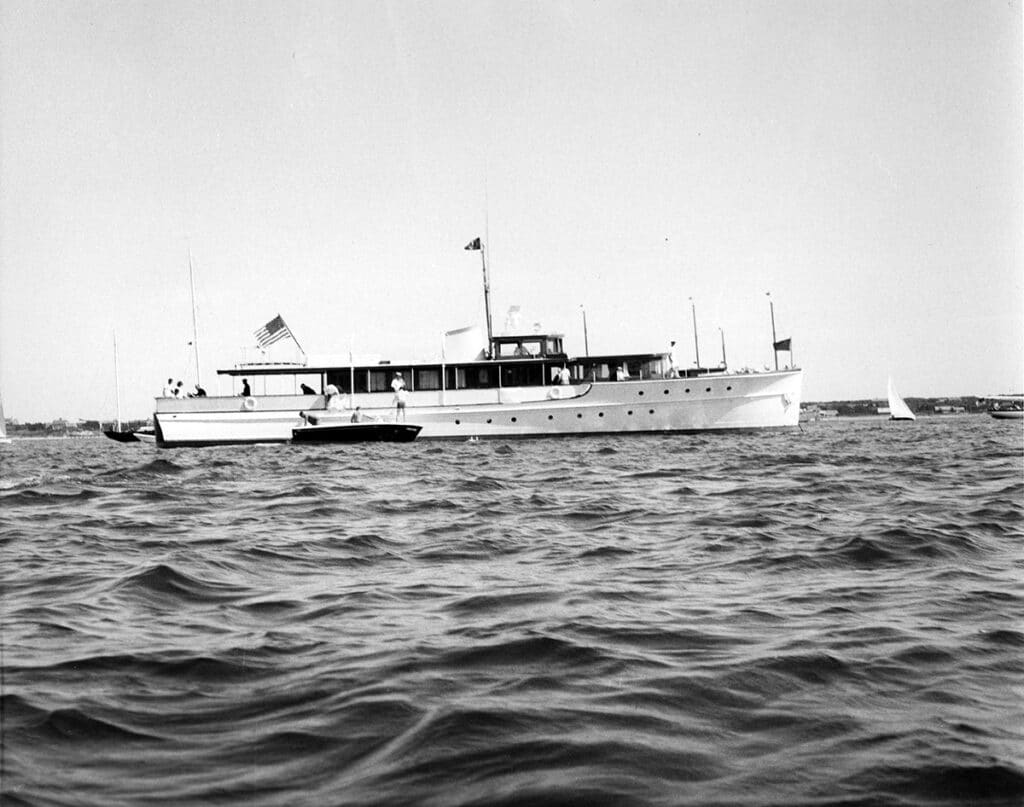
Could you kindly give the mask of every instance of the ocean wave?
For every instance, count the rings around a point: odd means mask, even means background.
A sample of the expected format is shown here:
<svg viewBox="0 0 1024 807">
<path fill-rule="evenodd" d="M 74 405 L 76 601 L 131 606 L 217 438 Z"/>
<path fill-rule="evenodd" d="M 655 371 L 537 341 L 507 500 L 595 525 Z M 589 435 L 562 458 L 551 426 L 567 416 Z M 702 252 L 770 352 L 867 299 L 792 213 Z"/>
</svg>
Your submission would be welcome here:
<svg viewBox="0 0 1024 807">
<path fill-rule="evenodd" d="M 1024 673 L 1024 594 L 1021 589 L 1024 464 L 1017 432 L 993 430 L 987 420 L 922 418 L 908 430 L 846 420 L 791 434 L 682 435 L 436 444 L 339 452 L 281 445 L 131 454 L 90 440 L 63 449 L 53 441 L 6 455 L 0 492 L 5 805 L 205 803 L 267 807 L 295 804 L 896 804 L 920 807 L 965 803 L 1016 804 L 1024 799 L 1018 683 Z"/>
</svg>

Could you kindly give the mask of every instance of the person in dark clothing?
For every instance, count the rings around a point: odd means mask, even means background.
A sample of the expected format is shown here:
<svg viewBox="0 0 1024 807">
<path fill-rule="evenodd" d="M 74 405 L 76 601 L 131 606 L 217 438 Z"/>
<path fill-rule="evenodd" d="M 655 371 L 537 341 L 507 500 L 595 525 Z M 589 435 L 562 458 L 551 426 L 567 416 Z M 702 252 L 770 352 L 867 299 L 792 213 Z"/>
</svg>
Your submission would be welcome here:
<svg viewBox="0 0 1024 807">
<path fill-rule="evenodd" d="M 241 396 L 246 397 L 251 396 L 251 392 L 249 384 L 247 379 L 242 379 L 242 387 Z"/>
<path fill-rule="evenodd" d="M 315 395 L 317 394 L 315 390 L 306 384 L 304 383 L 300 385 L 301 394 L 310 395 Z"/>
</svg>

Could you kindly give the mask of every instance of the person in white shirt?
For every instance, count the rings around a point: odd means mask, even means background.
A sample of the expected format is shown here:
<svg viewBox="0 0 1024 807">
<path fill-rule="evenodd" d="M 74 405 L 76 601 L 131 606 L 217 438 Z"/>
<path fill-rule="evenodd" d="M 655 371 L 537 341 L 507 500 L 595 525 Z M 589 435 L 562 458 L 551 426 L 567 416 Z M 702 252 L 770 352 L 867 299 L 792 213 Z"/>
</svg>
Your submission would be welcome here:
<svg viewBox="0 0 1024 807">
<path fill-rule="evenodd" d="M 392 381 L 391 386 L 393 390 L 396 394 L 400 388 L 405 388 L 405 383 L 401 372 L 396 372 Z"/>
<path fill-rule="evenodd" d="M 672 378 L 679 378 L 679 372 L 676 365 L 675 350 L 675 346 L 676 342 L 674 340 L 670 342 L 670 347 L 667 355 L 669 368 L 668 369 L 668 376 Z"/>
<path fill-rule="evenodd" d="M 325 408 L 330 411 L 339 411 L 342 407 L 342 397 L 337 386 L 333 384 L 327 384 L 324 389 L 325 399 Z"/>
<path fill-rule="evenodd" d="M 173 397 L 174 393 L 173 383 L 173 379 L 169 378 L 167 382 L 162 391 L 162 397 Z"/>
<path fill-rule="evenodd" d="M 396 388 L 395 393 L 395 398 L 396 410 L 395 421 L 406 422 L 406 404 L 408 396 L 408 392 L 403 385 Z"/>
</svg>

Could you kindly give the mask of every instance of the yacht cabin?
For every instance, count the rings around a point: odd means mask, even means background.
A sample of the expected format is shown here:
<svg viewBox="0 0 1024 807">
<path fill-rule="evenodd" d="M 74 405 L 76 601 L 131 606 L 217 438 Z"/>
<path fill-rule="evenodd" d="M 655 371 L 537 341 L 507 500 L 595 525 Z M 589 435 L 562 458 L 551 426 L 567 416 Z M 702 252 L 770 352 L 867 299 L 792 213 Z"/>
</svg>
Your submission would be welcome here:
<svg viewBox="0 0 1024 807">
<path fill-rule="evenodd" d="M 482 351 L 474 360 L 448 363 L 443 360 L 425 363 L 408 363 L 383 360 L 371 365 L 362 364 L 319 367 L 295 364 L 242 364 L 230 369 L 219 370 L 218 374 L 238 378 L 262 378 L 264 389 L 275 376 L 278 383 L 272 385 L 279 394 L 290 376 L 296 393 L 302 383 L 320 392 L 332 383 L 345 395 L 390 392 L 395 373 L 401 373 L 409 392 L 558 386 L 564 383 L 562 369 L 568 369 L 568 384 L 595 383 L 662 378 L 668 373 L 667 355 L 661 353 L 593 355 L 569 358 L 564 350 L 562 333 L 525 334 L 495 336 L 490 339 L 490 355 Z M 687 377 L 725 372 L 725 367 L 679 369 L 679 375 Z"/>
</svg>

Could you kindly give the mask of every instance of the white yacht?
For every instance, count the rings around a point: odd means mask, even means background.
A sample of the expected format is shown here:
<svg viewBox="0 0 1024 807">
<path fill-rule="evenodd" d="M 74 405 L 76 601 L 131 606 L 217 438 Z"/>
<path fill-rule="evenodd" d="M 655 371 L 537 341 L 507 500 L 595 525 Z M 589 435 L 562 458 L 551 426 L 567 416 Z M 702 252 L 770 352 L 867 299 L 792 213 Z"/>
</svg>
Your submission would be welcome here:
<svg viewBox="0 0 1024 807">
<path fill-rule="evenodd" d="M 250 390 L 244 395 L 157 399 L 153 419 L 158 445 L 168 447 L 289 441 L 311 414 L 332 412 L 335 418 L 358 407 L 363 415 L 379 422 L 396 419 L 394 380 L 399 375 L 406 392 L 403 422 L 420 426 L 419 440 L 541 437 L 545 436 L 716 431 L 799 426 L 802 369 L 788 368 L 762 372 L 729 372 L 724 365 L 716 368 L 697 367 L 678 372 L 667 353 L 568 356 L 561 333 L 492 334 L 487 267 L 482 241 L 478 237 L 465 248 L 482 252 L 487 338 L 476 327 L 453 331 L 440 360 L 421 362 L 380 359 L 312 362 L 303 354 L 303 360 L 289 363 L 247 363 L 217 372 L 232 379 L 233 390 Z M 279 314 L 255 335 L 263 345 L 292 335 Z M 776 351 L 790 350 L 789 339 L 774 344 Z"/>
</svg>

